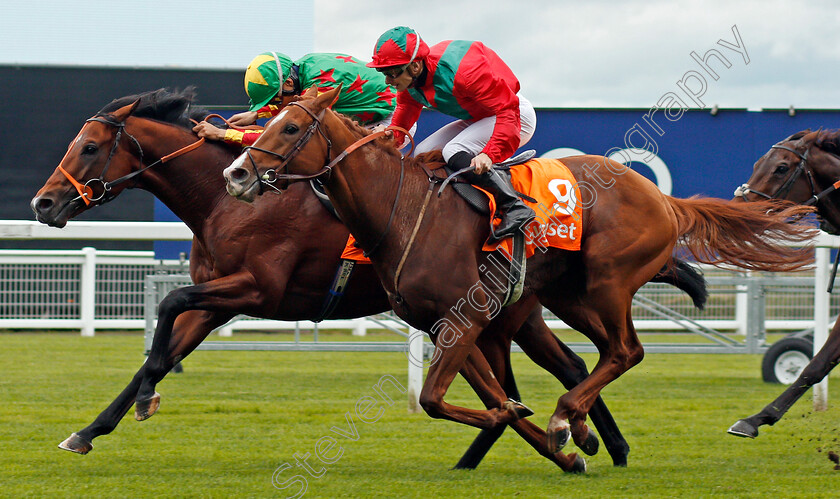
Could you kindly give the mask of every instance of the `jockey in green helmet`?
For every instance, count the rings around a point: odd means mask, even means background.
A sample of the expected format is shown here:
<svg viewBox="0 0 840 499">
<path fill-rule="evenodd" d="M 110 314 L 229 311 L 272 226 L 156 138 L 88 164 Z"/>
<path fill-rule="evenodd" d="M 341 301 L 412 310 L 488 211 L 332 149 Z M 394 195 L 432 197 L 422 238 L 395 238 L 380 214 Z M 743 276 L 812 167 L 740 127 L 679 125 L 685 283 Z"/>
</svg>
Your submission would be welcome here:
<svg viewBox="0 0 840 499">
<path fill-rule="evenodd" d="M 357 59 L 349 55 L 334 53 L 315 53 L 306 55 L 293 62 L 287 55 L 277 52 L 265 52 L 255 57 L 248 66 L 244 80 L 245 91 L 249 98 L 249 110 L 232 116 L 229 121 L 233 126 L 244 126 L 253 124 L 260 118 L 270 118 L 277 115 L 292 99 L 314 85 L 322 92 L 343 84 L 343 89 L 333 109 L 354 119 L 362 125 L 369 126 L 388 123 L 395 107 L 396 94 L 380 73 L 367 67 Z M 206 122 L 202 122 L 193 129 L 201 137 L 242 145 L 252 145 L 263 130 L 222 130 Z"/>
</svg>

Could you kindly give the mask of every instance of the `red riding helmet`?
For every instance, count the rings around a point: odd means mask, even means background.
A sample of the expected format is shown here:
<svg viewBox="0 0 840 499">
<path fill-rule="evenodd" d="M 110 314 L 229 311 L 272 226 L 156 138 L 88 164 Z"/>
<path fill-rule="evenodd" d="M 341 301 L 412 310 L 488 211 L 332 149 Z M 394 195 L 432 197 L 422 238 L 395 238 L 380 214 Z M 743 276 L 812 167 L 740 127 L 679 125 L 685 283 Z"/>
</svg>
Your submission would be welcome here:
<svg viewBox="0 0 840 499">
<path fill-rule="evenodd" d="M 423 58 L 429 54 L 429 48 L 414 29 L 407 27 L 401 26 L 390 29 L 380 36 L 375 46 L 372 61 L 365 66 L 375 68 L 382 68 L 407 64 L 415 60 Z"/>
</svg>

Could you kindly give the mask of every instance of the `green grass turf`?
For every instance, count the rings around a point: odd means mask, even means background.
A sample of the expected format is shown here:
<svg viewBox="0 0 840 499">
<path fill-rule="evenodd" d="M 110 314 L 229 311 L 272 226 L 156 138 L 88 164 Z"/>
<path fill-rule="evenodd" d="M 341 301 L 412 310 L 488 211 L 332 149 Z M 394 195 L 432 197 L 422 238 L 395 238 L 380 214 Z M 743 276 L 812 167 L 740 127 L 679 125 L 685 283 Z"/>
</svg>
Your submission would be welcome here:
<svg viewBox="0 0 840 499">
<path fill-rule="evenodd" d="M 628 468 L 613 468 L 606 450 L 588 459 L 587 475 L 565 475 L 508 429 L 475 471 L 450 471 L 478 430 L 406 411 L 405 396 L 397 397 L 394 406 L 383 405 L 381 419 L 367 424 L 354 417 L 358 440 L 347 440 L 330 431 L 332 427 L 348 428 L 345 417 L 364 396 L 376 395 L 371 387 L 384 375 L 392 375 L 405 384 L 407 362 L 404 354 L 374 353 L 195 352 L 184 363 L 185 373 L 168 377 L 157 387 L 163 398 L 160 412 L 142 424 L 133 420 L 133 409 L 112 434 L 95 439 L 92 453 L 84 457 L 59 450 L 56 444 L 91 421 L 123 388 L 143 360 L 141 335 L 100 334 L 91 339 L 68 334 L 16 334 L 0 334 L 0 432 L 4 446 L 0 456 L 0 497 L 283 497 L 296 489 L 278 490 L 272 486 L 272 473 L 284 463 L 295 464 L 294 454 L 313 453 L 308 462 L 324 475 L 315 479 L 296 466 L 279 474 L 280 482 L 302 473 L 308 481 L 307 497 L 469 497 L 502 496 L 589 498 L 598 497 L 836 497 L 840 475 L 828 457 L 828 451 L 840 452 L 839 381 L 830 382 L 830 409 L 812 414 L 810 391 L 776 427 L 762 427 L 758 440 L 737 439 L 724 433 L 737 419 L 753 414 L 781 392 L 781 386 L 761 383 L 759 355 L 648 355 L 643 362 L 605 389 L 604 395 L 631 447 Z M 561 391 L 560 385 L 519 353 L 512 359 L 523 399 L 536 413 L 531 420 L 544 427 Z M 325 435 L 335 436 L 344 454 L 325 466 L 314 456 L 316 443 Z M 457 379 L 446 400 L 476 408 L 480 405 L 462 379 Z M 266 336 L 239 334 L 240 341 Z M 584 355 L 591 366 L 596 356 Z"/>
</svg>

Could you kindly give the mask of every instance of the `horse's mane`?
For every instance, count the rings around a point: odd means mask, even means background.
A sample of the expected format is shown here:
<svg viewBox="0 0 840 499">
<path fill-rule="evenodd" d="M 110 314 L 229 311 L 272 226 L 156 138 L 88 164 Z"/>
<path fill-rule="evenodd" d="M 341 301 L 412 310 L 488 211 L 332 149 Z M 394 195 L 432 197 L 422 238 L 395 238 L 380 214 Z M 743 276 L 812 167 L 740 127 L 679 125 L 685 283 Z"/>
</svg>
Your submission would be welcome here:
<svg viewBox="0 0 840 499">
<path fill-rule="evenodd" d="M 798 140 L 811 132 L 810 128 L 802 131 L 795 133 L 784 140 L 783 142 Z"/>
<path fill-rule="evenodd" d="M 406 158 L 407 164 L 412 165 L 419 163 L 423 163 L 431 170 L 441 167 L 445 162 L 442 155 L 442 150 L 435 150 L 420 154 L 413 158 Z M 354 120 L 349 117 L 335 111 L 336 116 L 341 120 L 346 127 L 355 133 L 363 137 L 373 133 L 368 129 L 360 125 Z M 401 151 L 394 147 L 390 139 L 383 138 L 376 141 L 380 146 L 380 150 L 392 156 L 398 157 L 401 155 Z"/>
<path fill-rule="evenodd" d="M 814 145 L 825 151 L 835 155 L 840 155 L 840 130 L 836 129 L 831 130 L 823 130 L 819 131 L 816 139 Z"/>
<path fill-rule="evenodd" d="M 114 100 L 102 108 L 98 114 L 103 115 L 110 114 L 119 109 L 136 101 L 140 101 L 131 116 L 153 119 L 177 125 L 185 128 L 192 129 L 191 118 L 199 121 L 208 115 L 207 109 L 193 105 L 196 95 L 195 86 L 189 86 L 181 90 L 164 88 L 139 94 L 122 97 Z"/>
</svg>

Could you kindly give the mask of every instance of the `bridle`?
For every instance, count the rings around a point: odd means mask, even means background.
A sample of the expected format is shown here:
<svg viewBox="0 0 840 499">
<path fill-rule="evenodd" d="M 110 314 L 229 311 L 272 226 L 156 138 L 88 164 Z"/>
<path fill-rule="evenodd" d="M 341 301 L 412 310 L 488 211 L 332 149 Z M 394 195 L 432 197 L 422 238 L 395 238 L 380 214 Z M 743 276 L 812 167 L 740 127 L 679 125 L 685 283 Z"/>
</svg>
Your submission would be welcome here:
<svg viewBox="0 0 840 499">
<path fill-rule="evenodd" d="M 86 120 L 86 123 L 93 122 L 100 122 L 117 128 L 114 141 L 103 169 L 99 176 L 88 180 L 83 184 L 77 180 L 59 164 L 58 169 L 74 187 L 79 194 L 78 198 L 74 198 L 71 202 L 80 199 L 89 207 L 92 203 L 99 206 L 117 197 L 112 192 L 113 188 L 136 177 L 149 169 L 195 149 L 204 143 L 205 139 L 201 138 L 195 142 L 157 160 L 147 166 L 143 166 L 143 150 L 138 140 L 125 130 L 125 121 L 116 121 L 105 115 L 97 115 Z M 105 177 L 113 157 L 120 143 L 123 133 L 130 138 L 138 151 L 140 168 L 113 181 L 105 181 Z M 95 197 L 93 186 L 101 187 L 101 193 Z"/>
<path fill-rule="evenodd" d="M 775 199 L 784 199 L 790 191 L 794 183 L 804 172 L 808 180 L 809 186 L 811 190 L 811 197 L 802 204 L 806 206 L 813 206 L 819 209 L 818 204 L 826 197 L 840 187 L 840 179 L 827 188 L 819 192 L 816 191 L 816 185 L 811 171 L 806 168 L 810 147 L 806 149 L 804 154 L 799 152 L 792 148 L 779 143 L 771 146 L 771 149 L 779 149 L 788 151 L 798 156 L 800 161 L 795 169 L 782 185 L 771 195 L 752 189 L 747 182 L 735 189 L 734 195 L 742 197 L 747 202 L 746 194 L 753 193 L 768 200 Z M 838 263 L 840 263 L 840 251 L 838 251 L 833 265 L 827 291 L 831 293 L 838 268 Z"/>
<path fill-rule="evenodd" d="M 273 185 L 277 180 L 284 180 L 290 182 L 318 179 L 322 177 L 329 178 L 334 167 L 348 155 L 363 145 L 384 136 L 388 130 L 398 130 L 410 138 L 413 152 L 414 142 L 410 133 L 402 128 L 390 125 L 386 131 L 374 132 L 356 141 L 330 161 L 332 143 L 323 129 L 323 121 L 327 108 L 323 109 L 318 116 L 299 102 L 290 102 L 288 106 L 295 106 L 305 111 L 313 120 L 289 151 L 281 154 L 274 151 L 253 146 L 247 146 L 243 148 L 249 159 L 256 179 L 260 185 L 259 193 L 262 194 L 262 185 L 264 184 L 279 192 L 278 188 Z M 317 131 L 326 141 L 325 165 L 318 171 L 309 175 L 285 173 L 277 173 L 287 170 L 289 163 L 303 148 Z M 281 161 L 280 167 L 267 169 L 261 176 L 256 162 L 251 151 L 258 151 L 277 158 Z"/>
<path fill-rule="evenodd" d="M 273 185 L 278 179 L 292 182 L 317 179 L 323 176 L 329 177 L 334 167 L 348 155 L 363 145 L 385 135 L 388 129 L 400 131 L 410 138 L 412 146 L 409 156 L 414 148 L 414 140 L 410 133 L 401 127 L 391 126 L 385 130 L 372 133 L 356 141 L 330 161 L 332 143 L 323 128 L 323 119 L 328 108 L 325 108 L 317 115 L 299 102 L 292 102 L 288 106 L 295 106 L 305 111 L 313 120 L 289 151 L 283 154 L 269 150 L 252 146 L 248 146 L 244 148 L 253 168 L 256 179 L 260 186 L 259 193 L 262 194 L 262 185 L 264 184 L 279 192 L 282 191 Z M 324 161 L 325 165 L 318 171 L 308 175 L 284 173 L 277 173 L 278 170 L 283 171 L 287 169 L 289 163 L 303 148 L 314 135 L 316 131 L 324 137 L 327 147 Z M 388 221 L 384 230 L 374 245 L 363 253 L 367 258 L 377 250 L 389 232 L 393 222 L 403 186 L 405 173 L 404 154 L 400 159 L 400 175 L 396 194 Z M 251 153 L 252 149 L 280 159 L 282 163 L 277 169 L 268 169 L 264 174 L 260 176 L 256 161 Z M 400 270 L 403 262 L 401 260 L 395 279 L 397 283 Z M 412 242 L 419 226 L 418 222 L 411 237 Z M 428 199 L 428 194 L 421 213 L 421 221 Z M 404 251 L 403 260 L 410 249 L 410 243 Z"/>
<path fill-rule="evenodd" d="M 816 206 L 827 196 L 839 188 L 840 188 L 840 180 L 839 180 L 824 190 L 817 192 L 813 175 L 810 170 L 806 168 L 810 148 L 806 149 L 804 154 L 799 152 L 792 148 L 779 144 L 772 145 L 770 149 L 779 149 L 788 151 L 794 154 L 800 158 L 798 165 L 781 186 L 771 195 L 752 189 L 748 183 L 744 183 L 735 190 L 734 196 L 741 197 L 745 200 L 747 194 L 752 193 L 769 200 L 772 199 L 783 199 L 788 195 L 794 184 L 804 172 L 808 181 L 811 192 L 811 197 L 802 204 L 808 206 Z"/>
<path fill-rule="evenodd" d="M 262 194 L 264 184 L 279 192 L 278 188 L 273 185 L 277 180 L 286 180 L 290 182 L 315 179 L 325 175 L 329 176 L 332 169 L 339 159 L 333 161 L 314 174 L 310 175 L 302 175 L 276 172 L 286 170 L 290 161 L 298 154 L 314 135 L 316 131 L 322 135 L 327 145 L 326 157 L 329 158 L 332 147 L 331 141 L 322 128 L 322 121 L 325 114 L 326 108 L 316 115 L 298 102 L 290 102 L 288 106 L 296 106 L 302 109 L 314 119 L 289 151 L 283 154 L 270 150 L 251 145 L 243 148 L 243 152 L 247 155 L 259 185 L 259 193 Z M 257 163 L 253 156 L 252 151 L 258 151 L 277 158 L 282 162 L 279 167 L 266 170 L 261 176 L 259 173 Z"/>
</svg>

